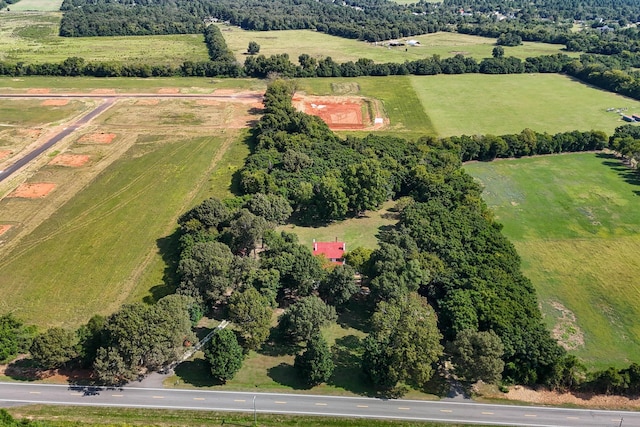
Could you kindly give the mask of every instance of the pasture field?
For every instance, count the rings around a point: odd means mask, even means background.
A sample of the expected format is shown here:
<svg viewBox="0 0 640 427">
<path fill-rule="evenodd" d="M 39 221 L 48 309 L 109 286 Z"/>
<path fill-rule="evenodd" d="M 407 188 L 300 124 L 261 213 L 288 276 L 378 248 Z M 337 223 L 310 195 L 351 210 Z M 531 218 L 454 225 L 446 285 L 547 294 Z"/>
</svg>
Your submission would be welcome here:
<svg viewBox="0 0 640 427">
<path fill-rule="evenodd" d="M 607 108 L 627 108 L 627 114 L 640 113 L 640 102 L 629 98 L 594 88 L 558 74 L 530 74 L 498 75 L 467 74 L 461 75 L 413 76 L 408 77 L 422 103 L 424 110 L 431 120 L 438 136 L 469 134 L 496 134 L 518 133 L 526 127 L 541 132 L 554 133 L 575 130 L 601 130 L 611 134 L 615 128 L 624 124 L 616 112 L 606 112 Z"/>
<path fill-rule="evenodd" d="M 244 62 L 249 41 L 256 41 L 260 46 L 260 54 L 267 56 L 286 53 L 292 62 L 297 63 L 299 55 L 305 53 L 317 58 L 331 57 L 336 62 L 356 61 L 361 58 L 368 58 L 380 63 L 388 62 L 401 63 L 438 55 L 444 58 L 453 56 L 459 53 L 479 59 L 490 57 L 496 40 L 491 38 L 444 32 L 413 36 L 409 38 L 420 42 L 422 46 L 410 47 L 390 47 L 384 45 L 338 37 L 311 30 L 286 30 L 265 32 L 244 30 L 240 28 L 218 24 L 228 46 L 239 61 Z M 523 59 L 529 56 L 560 53 L 563 46 L 530 42 L 525 42 L 522 46 L 512 47 L 505 47 L 505 55 L 518 57 Z"/>
<path fill-rule="evenodd" d="M 58 36 L 61 13 L 18 13 L 0 13 L 0 60 L 26 63 L 61 62 L 70 57 L 80 57 L 89 62 L 144 63 L 151 65 L 160 64 L 178 65 L 188 60 L 195 61 L 208 61 L 208 55 L 202 34 L 147 36 L 71 38 Z M 21 4 L 22 1 L 11 7 Z"/>
<path fill-rule="evenodd" d="M 143 297 L 150 293 L 149 280 L 140 280 L 163 256 L 162 239 L 174 230 L 176 217 L 198 201 L 194 199 L 204 192 L 214 192 L 219 180 L 208 181 L 229 147 L 238 142 L 239 131 L 254 117 L 249 112 L 251 104 L 214 104 L 197 100 L 129 100 L 121 100 L 96 119 L 69 143 L 58 148 L 65 153 L 89 155 L 91 162 L 86 166 L 75 168 L 45 165 L 28 178 L 28 182 L 53 182 L 58 187 L 44 199 L 5 198 L 0 203 L 0 223 L 12 224 L 19 231 L 23 225 L 14 220 L 25 212 L 44 210 L 39 207 L 50 205 L 52 197 L 65 198 L 66 203 L 48 206 L 48 219 L 11 247 L 6 247 L 0 263 L 0 285 L 3 295 L 0 311 L 5 312 L 10 308 L 25 321 L 42 327 L 58 325 L 75 326 L 97 313 L 107 314 L 114 311 L 132 295 Z M 114 136 L 111 143 L 101 142 L 104 136 Z M 227 178 L 233 173 L 225 162 Z M 229 178 L 225 185 L 221 191 L 228 191 Z M 234 162 L 243 155 L 236 152 Z"/>
<path fill-rule="evenodd" d="M 25 11 L 37 11 L 41 12 L 58 11 L 63 1 L 64 0 L 21 0 L 16 3 L 9 6 L 9 8 L 12 12 Z"/>
<path fill-rule="evenodd" d="M 640 346 L 640 289 L 637 278 L 640 274 L 640 213 L 637 208 L 640 180 L 636 172 L 629 169 L 611 155 L 602 153 L 580 153 L 466 164 L 465 169 L 485 186 L 484 198 L 504 227 L 504 233 L 515 245 L 523 261 L 523 270 L 535 285 L 546 321 L 557 337 L 591 367 L 626 366 L 631 362 L 639 362 Z"/>
</svg>

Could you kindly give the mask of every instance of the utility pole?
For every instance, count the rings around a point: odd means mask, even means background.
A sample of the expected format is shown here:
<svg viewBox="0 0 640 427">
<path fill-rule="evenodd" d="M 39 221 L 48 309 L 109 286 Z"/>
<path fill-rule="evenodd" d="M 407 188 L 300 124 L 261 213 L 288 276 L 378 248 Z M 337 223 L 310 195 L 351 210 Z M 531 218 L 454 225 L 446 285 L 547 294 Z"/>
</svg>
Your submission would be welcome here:
<svg viewBox="0 0 640 427">
<path fill-rule="evenodd" d="M 256 395 L 253 396 L 253 401 L 254 419 L 254 427 L 257 427 L 257 420 L 256 403 Z"/>
</svg>

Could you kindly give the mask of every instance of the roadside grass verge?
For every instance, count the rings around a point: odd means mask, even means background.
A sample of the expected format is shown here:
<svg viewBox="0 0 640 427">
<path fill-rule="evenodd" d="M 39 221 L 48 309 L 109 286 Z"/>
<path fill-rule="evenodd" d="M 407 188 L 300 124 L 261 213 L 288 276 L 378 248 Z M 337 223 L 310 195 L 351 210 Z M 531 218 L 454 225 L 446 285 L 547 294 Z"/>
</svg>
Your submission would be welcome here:
<svg viewBox="0 0 640 427">
<path fill-rule="evenodd" d="M 497 39 L 454 33 L 443 32 L 407 37 L 402 40 L 412 39 L 419 41 L 421 46 L 388 47 L 381 44 L 342 38 L 311 30 L 249 31 L 237 27 L 218 24 L 227 44 L 238 60 L 244 63 L 249 42 L 254 41 L 260 45 L 260 54 L 267 56 L 287 53 L 292 62 L 298 64 L 298 57 L 303 53 L 315 58 L 331 57 L 336 62 L 356 61 L 361 58 L 367 58 L 379 63 L 401 63 L 438 55 L 444 58 L 454 56 L 459 53 L 479 59 L 491 57 Z M 521 46 L 513 47 L 505 47 L 505 56 L 517 56 L 522 59 L 526 57 L 561 53 L 563 46 L 542 43 L 526 42 Z"/>
<path fill-rule="evenodd" d="M 4 30 L 0 32 L 0 60 L 27 63 L 61 62 L 70 57 L 80 57 L 90 62 L 143 63 L 151 65 L 162 64 L 179 65 L 186 61 L 208 61 L 208 55 L 202 34 L 143 36 L 85 37 L 62 37 L 58 35 L 61 13 L 13 13 L 14 7 L 24 2 L 20 1 L 15 5 L 11 5 L 12 12 L 0 14 L 0 24 Z"/>
<path fill-rule="evenodd" d="M 0 284 L 4 297 L 3 311 L 10 305 L 16 315 L 28 323 L 40 326 L 75 326 L 86 321 L 94 314 L 109 314 L 117 309 L 137 286 L 131 280 L 143 259 L 156 245 L 156 241 L 191 202 L 189 194 L 195 184 L 208 169 L 221 141 L 213 136 L 176 140 L 163 144 L 138 144 L 131 147 L 127 153 L 111 165 L 89 185 L 21 241 L 0 263 Z"/>
<path fill-rule="evenodd" d="M 573 347 L 571 351 L 593 368 L 628 366 L 630 362 L 639 362 L 640 346 L 640 288 L 636 282 L 640 272 L 640 212 L 637 208 L 640 180 L 637 173 L 628 169 L 611 155 L 603 153 L 581 153 L 496 161 L 489 163 L 467 163 L 464 168 L 485 186 L 484 198 L 504 227 L 504 233 L 513 242 L 522 258 L 524 274 L 531 279 L 537 290 L 546 322 L 561 340 Z"/>
<path fill-rule="evenodd" d="M 72 100 L 63 106 L 42 106 L 42 100 L 12 99 L 2 99 L 0 102 L 0 124 L 16 127 L 42 126 L 61 121 L 78 114 L 87 106 L 81 101 Z M 0 127 L 0 131 L 4 128 Z"/>
<path fill-rule="evenodd" d="M 607 108 L 628 108 L 626 114 L 640 113 L 640 102 L 632 99 L 594 88 L 558 74 L 534 74 L 494 75 L 467 74 L 463 75 L 408 76 L 439 137 L 466 134 L 495 134 L 518 133 L 527 127 L 536 131 L 553 133 L 575 130 L 602 130 L 609 133 L 624 123 L 616 112 L 606 112 Z"/>
<path fill-rule="evenodd" d="M 8 412 L 14 417 L 42 420 L 46 420 L 48 425 L 66 427 L 80 425 L 89 427 L 131 425 L 143 427 L 160 426 L 181 426 L 190 427 L 205 426 L 209 427 L 224 426 L 248 427 L 253 426 L 254 416 L 251 408 L 247 407 L 246 413 L 205 411 L 190 411 L 155 409 L 108 408 L 92 407 L 74 407 L 62 406 L 30 405 L 19 407 L 7 408 Z M 270 427 L 288 426 L 295 427 L 408 427 L 417 425 L 415 421 L 399 421 L 364 419 L 352 419 L 328 417 L 298 416 L 264 414 L 260 413 L 257 417 L 259 426 Z M 442 424 L 427 422 L 422 422 L 418 425 L 425 427 L 462 427 L 462 424 Z"/>
</svg>

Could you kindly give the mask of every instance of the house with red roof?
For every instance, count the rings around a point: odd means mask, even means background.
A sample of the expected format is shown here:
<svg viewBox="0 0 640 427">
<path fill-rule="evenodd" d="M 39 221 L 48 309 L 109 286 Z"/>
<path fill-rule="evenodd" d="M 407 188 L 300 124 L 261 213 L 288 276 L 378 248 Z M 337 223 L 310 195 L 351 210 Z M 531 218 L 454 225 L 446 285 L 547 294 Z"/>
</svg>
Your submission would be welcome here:
<svg viewBox="0 0 640 427">
<path fill-rule="evenodd" d="M 313 243 L 313 256 L 322 255 L 328 259 L 332 264 L 339 265 L 345 265 L 344 254 L 346 251 L 346 243 L 337 241 L 333 242 L 316 242 L 314 238 Z"/>
</svg>

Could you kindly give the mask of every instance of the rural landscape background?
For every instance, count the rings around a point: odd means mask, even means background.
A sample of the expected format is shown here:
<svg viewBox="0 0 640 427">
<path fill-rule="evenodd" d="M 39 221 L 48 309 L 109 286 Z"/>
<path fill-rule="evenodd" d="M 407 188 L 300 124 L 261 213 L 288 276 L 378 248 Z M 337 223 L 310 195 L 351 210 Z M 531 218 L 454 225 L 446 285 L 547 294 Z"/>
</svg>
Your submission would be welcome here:
<svg viewBox="0 0 640 427">
<path fill-rule="evenodd" d="M 177 220 L 187 211 L 210 197 L 223 199 L 241 195 L 240 171 L 255 148 L 253 130 L 263 113 L 262 95 L 275 78 L 175 77 L 112 77 L 0 75 L 0 118 L 0 170 L 106 101 L 114 104 L 0 185 L 0 315 L 10 313 L 40 332 L 52 327 L 78 328 L 95 315 L 109 316 L 126 303 L 152 303 L 175 292 L 178 249 Z M 595 151 L 467 162 L 462 167 L 484 187 L 482 197 L 522 259 L 522 271 L 534 286 L 543 321 L 556 341 L 590 370 L 623 369 L 640 361 L 640 291 L 636 280 L 640 273 L 640 214 L 636 208 L 640 182 L 636 171 L 613 150 Z M 543 134 L 601 131 L 608 136 L 625 123 L 620 115 L 640 114 L 640 101 L 584 82 L 565 73 L 460 74 L 295 78 L 296 97 L 358 98 L 364 119 L 381 119 L 379 128 L 334 129 L 340 138 L 365 137 L 369 134 L 412 140 L 460 136 L 520 134 L 525 128 Z M 186 62 L 209 61 L 210 54 L 201 34 L 82 37 L 59 37 L 61 0 L 21 0 L 0 10 L 0 62 L 29 64 L 60 63 L 74 56 L 85 61 L 179 67 Z M 443 31 L 410 37 L 420 46 L 394 48 L 310 30 L 253 31 L 215 22 L 235 60 L 244 62 L 248 43 L 257 41 L 264 56 L 287 54 L 293 60 L 304 54 L 341 63 L 366 58 L 378 63 L 403 63 L 429 57 L 451 58 L 460 54 L 480 60 L 491 57 L 497 39 Z M 236 390 L 309 391 L 293 374 L 293 354 L 250 350 L 238 374 L 221 386 L 212 379 L 202 352 L 180 366 L 164 385 Z M 311 248 L 313 241 L 343 240 L 348 248 L 378 249 L 378 234 L 396 224 L 399 218 L 394 201 L 386 201 L 379 210 L 317 226 L 290 222 L 277 228 L 297 235 L 300 243 Z M 360 325 L 360 313 L 352 310 L 322 329 L 322 335 L 340 359 L 332 380 L 310 389 L 317 394 L 360 395 L 368 393 L 363 373 L 351 374 L 353 360 L 361 355 L 368 330 Z M 526 41 L 519 46 L 504 46 L 504 55 L 521 59 L 562 53 L 577 59 L 580 52 L 567 52 L 563 45 Z M 445 385 L 432 383 L 428 389 L 410 389 L 408 398 L 435 399 Z M 154 416 L 143 413 L 102 414 L 113 424 Z M 12 410 L 18 416 L 59 417 L 53 408 Z M 20 380 L 30 367 L 13 375 L 5 366 L 0 380 Z M 208 331 L 224 318 L 216 313 L 199 326 Z M 158 422 L 168 426 L 183 415 L 165 415 Z M 46 185 L 33 197 L 18 191 L 33 191 L 33 184 Z M 88 410 L 77 419 L 89 420 L 99 416 Z M 201 424 L 220 422 L 201 413 Z M 287 424 L 290 420 L 273 418 L 272 424 Z M 34 98 L 13 98 L 9 95 L 30 95 Z M 54 374 L 47 381 L 60 381 Z"/>
</svg>

